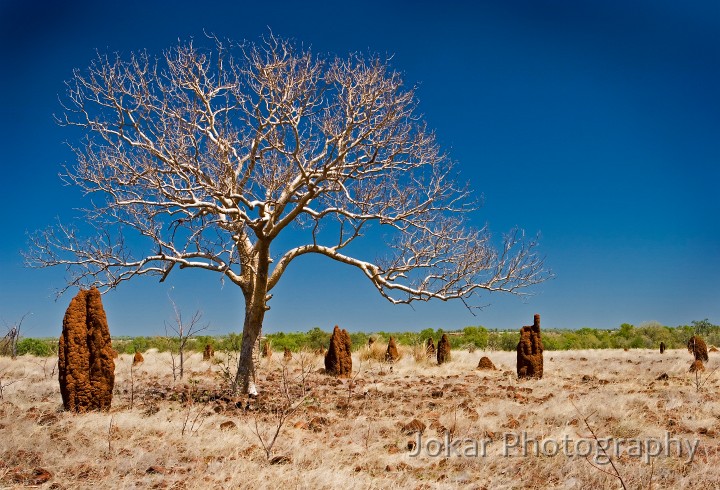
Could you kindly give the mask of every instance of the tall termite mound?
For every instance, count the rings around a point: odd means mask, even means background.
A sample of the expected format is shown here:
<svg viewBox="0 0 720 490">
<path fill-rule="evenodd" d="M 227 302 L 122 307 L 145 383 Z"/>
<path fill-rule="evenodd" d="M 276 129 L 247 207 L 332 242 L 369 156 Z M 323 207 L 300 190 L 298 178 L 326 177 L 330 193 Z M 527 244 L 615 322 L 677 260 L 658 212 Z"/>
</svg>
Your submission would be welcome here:
<svg viewBox="0 0 720 490">
<path fill-rule="evenodd" d="M 543 372 L 543 347 L 540 330 L 540 314 L 534 314 L 534 322 L 532 326 L 523 326 L 520 331 L 520 339 L 517 348 L 517 373 L 519 378 L 530 377 L 542 378 Z"/>
<path fill-rule="evenodd" d="M 449 361 L 450 359 L 450 351 L 451 353 L 450 343 L 447 334 L 443 334 L 437 345 L 437 361 L 439 365 Z"/>
<path fill-rule="evenodd" d="M 698 360 L 702 362 L 708 362 L 709 357 L 708 354 L 707 346 L 703 339 L 697 335 L 693 335 L 689 340 L 687 346 L 690 353 L 694 356 L 695 360 Z"/>
<path fill-rule="evenodd" d="M 436 351 L 433 339 L 432 337 L 429 337 L 427 341 L 426 350 L 426 355 L 428 358 L 432 358 L 436 356 Z"/>
<path fill-rule="evenodd" d="M 347 377 L 351 376 L 352 370 L 351 345 L 351 340 L 348 332 L 344 329 L 342 330 L 336 325 L 331 336 L 328 350 L 325 356 L 325 370 L 326 374 L 333 375 L 339 377 Z"/>
<path fill-rule="evenodd" d="M 58 368 L 60 389 L 64 408 L 69 411 L 82 412 L 93 410 L 108 410 L 111 404 L 115 367 L 108 324 L 102 304 L 100 292 L 95 288 L 88 290 L 82 290 L 72 299 L 63 319 L 63 327 L 58 346 Z"/>
<path fill-rule="evenodd" d="M 391 363 L 399 360 L 400 356 L 397 347 L 396 343 L 392 335 L 389 340 L 387 349 L 385 355 L 385 361 Z"/>
</svg>

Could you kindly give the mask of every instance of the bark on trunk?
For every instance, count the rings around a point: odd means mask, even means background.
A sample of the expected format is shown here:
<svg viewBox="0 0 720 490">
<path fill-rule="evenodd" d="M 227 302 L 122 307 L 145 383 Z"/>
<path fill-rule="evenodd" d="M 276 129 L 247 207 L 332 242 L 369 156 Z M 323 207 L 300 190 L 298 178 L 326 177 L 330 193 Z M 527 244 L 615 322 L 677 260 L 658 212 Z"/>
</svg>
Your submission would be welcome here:
<svg viewBox="0 0 720 490">
<path fill-rule="evenodd" d="M 267 309 L 266 302 L 269 262 L 269 249 L 263 247 L 258 251 L 255 273 L 252 283 L 252 291 L 245 292 L 245 315 L 241 348 L 237 372 L 234 385 L 234 389 L 250 395 L 257 395 L 255 358 L 253 352 L 261 332 L 264 316 Z"/>
<path fill-rule="evenodd" d="M 264 316 L 264 306 L 260 312 L 247 305 L 244 325 L 240 355 L 238 363 L 238 368 L 235 381 L 235 390 L 241 390 L 242 393 L 253 395 L 257 395 L 256 380 L 256 367 L 253 352 L 262 328 L 262 320 Z"/>
</svg>

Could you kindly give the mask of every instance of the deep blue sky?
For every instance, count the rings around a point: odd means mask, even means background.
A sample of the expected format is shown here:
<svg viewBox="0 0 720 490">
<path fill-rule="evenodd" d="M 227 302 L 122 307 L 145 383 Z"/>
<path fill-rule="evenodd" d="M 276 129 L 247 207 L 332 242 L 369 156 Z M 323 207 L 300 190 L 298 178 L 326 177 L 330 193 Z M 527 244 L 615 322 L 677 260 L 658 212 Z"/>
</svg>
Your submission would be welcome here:
<svg viewBox="0 0 720 490">
<path fill-rule="evenodd" d="M 73 68 L 85 68 L 96 52 L 160 51 L 205 31 L 237 40 L 256 40 L 269 30 L 311 46 L 314 51 L 342 55 L 356 51 L 395 55 L 392 62 L 409 84 L 419 84 L 420 110 L 485 205 L 473 218 L 499 234 L 517 225 L 531 234 L 541 233 L 541 250 L 556 278 L 535 288 L 529 299 L 489 295 L 480 300 L 490 305 L 474 317 L 459 303 L 392 306 L 380 297 L 359 272 L 323 258 L 308 258 L 293 264 L 274 293 L 264 331 L 330 329 L 335 323 L 352 330 L 443 328 L 483 325 L 489 328 L 519 328 L 541 312 L 545 328 L 613 328 L 624 322 L 636 324 L 654 320 L 672 326 L 706 318 L 720 322 L 720 3 L 667 1 L 479 1 L 469 7 L 447 2 L 284 2 L 135 2 L 36 2 L 0 1 L 0 45 L 3 67 L 0 82 L 2 237 L 0 241 L 0 328 L 31 312 L 24 324 L 27 336 L 58 336 L 70 294 L 54 302 L 53 289 L 63 284 L 63 270 L 25 270 L 19 253 L 26 245 L 26 233 L 50 225 L 56 217 L 71 222 L 84 202 L 78 190 L 63 186 L 58 176 L 62 164 L 73 164 L 73 156 L 63 144 L 77 135 L 54 124 L 52 114 L 60 112 L 58 97 Z M 140 278 L 103 297 L 113 335 L 162 335 L 164 321 L 171 319 L 170 293 L 187 314 L 200 308 L 216 334 L 240 330 L 243 312 L 240 291 L 208 272 L 184 270 L 166 283 Z"/>
</svg>

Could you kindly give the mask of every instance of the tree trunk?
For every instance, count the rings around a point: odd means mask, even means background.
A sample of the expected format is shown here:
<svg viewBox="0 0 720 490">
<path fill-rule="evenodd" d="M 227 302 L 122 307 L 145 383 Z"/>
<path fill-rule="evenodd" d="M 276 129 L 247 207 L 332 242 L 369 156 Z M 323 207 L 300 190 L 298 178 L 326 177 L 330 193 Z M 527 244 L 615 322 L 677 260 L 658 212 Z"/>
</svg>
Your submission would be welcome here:
<svg viewBox="0 0 720 490">
<path fill-rule="evenodd" d="M 257 394 L 256 381 L 256 367 L 253 353 L 261 331 L 265 313 L 268 308 L 266 302 L 269 262 L 269 248 L 261 248 L 257 256 L 256 271 L 252 285 L 252 291 L 244 291 L 245 301 L 245 315 L 241 348 L 237 372 L 233 389 L 253 396 Z"/>
</svg>

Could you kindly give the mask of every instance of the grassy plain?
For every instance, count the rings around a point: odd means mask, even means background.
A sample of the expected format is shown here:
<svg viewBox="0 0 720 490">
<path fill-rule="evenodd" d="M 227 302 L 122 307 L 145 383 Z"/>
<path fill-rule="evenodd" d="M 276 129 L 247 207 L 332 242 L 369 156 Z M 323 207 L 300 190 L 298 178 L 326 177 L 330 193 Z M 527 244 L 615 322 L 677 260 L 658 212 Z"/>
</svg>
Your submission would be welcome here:
<svg viewBox="0 0 720 490">
<path fill-rule="evenodd" d="M 261 396 L 251 401 L 224 391 L 234 360 L 219 352 L 213 361 L 203 361 L 201 354 L 193 353 L 185 365 L 185 378 L 173 381 L 170 353 L 146 352 L 144 363 L 131 368 L 132 356 L 123 353 L 117 360 L 113 408 L 107 413 L 63 413 L 54 358 L 0 358 L 0 487 L 81 488 L 413 488 L 422 489 L 445 488 L 622 488 L 583 418 L 605 447 L 627 488 L 718 488 L 720 480 L 720 372 L 713 372 L 720 359 L 712 352 L 705 372 L 698 378 L 688 372 L 691 357 L 686 350 L 655 351 L 638 349 L 554 351 L 545 353 L 545 374 L 541 380 L 517 380 L 514 352 L 452 351 L 452 361 L 441 366 L 413 355 L 412 348 L 401 346 L 402 359 L 390 366 L 362 348 L 353 354 L 354 378 L 337 380 L 321 373 L 323 357 L 308 352 L 296 353 L 287 361 L 280 352 L 263 361 L 259 375 Z M 489 356 L 497 370 L 476 370 L 481 356 Z M 272 439 L 281 417 L 286 416 L 269 455 L 262 447 Z M 654 455 L 669 438 L 676 443 Z M 418 456 L 418 435 L 411 429 L 422 428 Z M 691 462 L 690 447 L 696 448 Z"/>
</svg>

